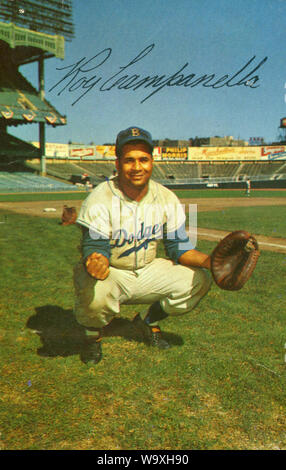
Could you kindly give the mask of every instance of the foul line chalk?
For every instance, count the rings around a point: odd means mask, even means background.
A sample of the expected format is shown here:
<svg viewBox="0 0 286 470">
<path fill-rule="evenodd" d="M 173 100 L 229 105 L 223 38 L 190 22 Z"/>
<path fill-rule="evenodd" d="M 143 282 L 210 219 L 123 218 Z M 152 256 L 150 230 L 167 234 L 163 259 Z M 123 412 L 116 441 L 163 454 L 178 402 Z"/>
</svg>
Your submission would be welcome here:
<svg viewBox="0 0 286 470">
<path fill-rule="evenodd" d="M 208 236 L 209 237 L 214 238 L 218 240 L 224 237 L 222 236 L 224 235 L 219 235 L 206 232 L 202 232 L 199 230 L 197 231 L 198 235 Z M 282 248 L 286 250 L 286 245 L 282 245 L 274 243 L 264 242 L 258 240 L 259 245 L 270 246 L 278 248 Z"/>
</svg>

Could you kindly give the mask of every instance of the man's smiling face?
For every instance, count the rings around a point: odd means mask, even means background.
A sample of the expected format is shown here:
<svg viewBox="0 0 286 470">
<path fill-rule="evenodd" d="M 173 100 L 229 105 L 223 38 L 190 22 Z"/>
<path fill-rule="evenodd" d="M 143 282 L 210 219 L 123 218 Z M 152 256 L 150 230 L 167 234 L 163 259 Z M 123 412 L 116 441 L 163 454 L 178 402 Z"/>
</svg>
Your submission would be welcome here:
<svg viewBox="0 0 286 470">
<path fill-rule="evenodd" d="M 146 143 L 128 143 L 123 146 L 121 155 L 116 162 L 116 167 L 118 171 L 119 183 L 123 192 L 130 190 L 139 190 L 141 191 L 145 188 L 147 188 L 149 180 L 152 174 L 153 166 L 153 158 L 148 145 Z"/>
</svg>

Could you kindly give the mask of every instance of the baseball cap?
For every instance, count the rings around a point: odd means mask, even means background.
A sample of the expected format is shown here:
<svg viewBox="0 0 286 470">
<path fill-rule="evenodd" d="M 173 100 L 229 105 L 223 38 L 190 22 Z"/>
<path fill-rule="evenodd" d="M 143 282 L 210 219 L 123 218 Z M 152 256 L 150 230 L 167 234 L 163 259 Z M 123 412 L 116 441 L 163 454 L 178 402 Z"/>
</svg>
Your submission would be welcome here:
<svg viewBox="0 0 286 470">
<path fill-rule="evenodd" d="M 121 155 L 122 147 L 126 144 L 132 142 L 141 142 L 146 143 L 150 148 L 152 154 L 154 146 L 151 134 L 147 131 L 141 128 L 137 127 L 130 127 L 126 129 L 119 132 L 117 136 L 116 143 L 116 155 L 119 156 Z"/>
</svg>

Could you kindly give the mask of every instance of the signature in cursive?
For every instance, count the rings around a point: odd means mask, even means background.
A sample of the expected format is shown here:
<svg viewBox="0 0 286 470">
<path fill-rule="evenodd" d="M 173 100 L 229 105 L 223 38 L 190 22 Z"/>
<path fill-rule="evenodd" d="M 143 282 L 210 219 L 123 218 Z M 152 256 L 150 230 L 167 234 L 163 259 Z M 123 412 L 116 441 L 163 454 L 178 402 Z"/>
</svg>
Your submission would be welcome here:
<svg viewBox="0 0 286 470">
<path fill-rule="evenodd" d="M 190 63 L 187 62 L 174 73 L 161 75 L 157 74 L 143 76 L 134 72 L 134 65 L 148 56 L 154 48 L 156 44 L 151 44 L 140 52 L 137 56 L 129 61 L 124 65 L 119 67 L 118 71 L 109 77 L 104 77 L 104 64 L 111 58 L 112 52 L 112 48 L 107 48 L 99 52 L 90 58 L 83 57 L 73 64 L 63 67 L 57 68 L 56 70 L 64 71 L 64 76 L 50 88 L 49 93 L 57 88 L 57 97 L 66 91 L 70 93 L 78 92 L 78 96 L 72 104 L 73 106 L 98 85 L 99 92 L 106 92 L 116 88 L 119 90 L 129 90 L 134 92 L 140 89 L 148 89 L 148 94 L 141 100 L 141 104 L 166 87 L 178 87 L 193 88 L 199 85 L 209 88 L 216 89 L 224 87 L 246 86 L 252 88 L 258 88 L 259 75 L 255 74 L 269 58 L 265 57 L 256 65 L 255 63 L 256 55 L 251 58 L 236 72 L 231 75 L 226 74 L 218 78 L 215 73 L 205 74 L 198 76 L 194 73 L 185 72 Z"/>
</svg>

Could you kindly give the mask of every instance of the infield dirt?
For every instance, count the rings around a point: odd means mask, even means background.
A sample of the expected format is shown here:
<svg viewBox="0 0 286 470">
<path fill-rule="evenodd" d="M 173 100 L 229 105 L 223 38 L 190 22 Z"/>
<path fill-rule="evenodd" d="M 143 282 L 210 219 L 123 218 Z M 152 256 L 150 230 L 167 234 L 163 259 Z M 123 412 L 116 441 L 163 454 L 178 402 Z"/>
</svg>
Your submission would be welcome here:
<svg viewBox="0 0 286 470">
<path fill-rule="evenodd" d="M 240 198 L 193 198 L 181 198 L 181 202 L 187 206 L 189 204 L 197 204 L 198 212 L 209 211 L 221 211 L 228 208 L 234 207 L 277 206 L 286 206 L 286 198 L 268 198 L 242 197 Z M 61 217 L 64 204 L 68 206 L 74 206 L 78 212 L 83 200 L 66 200 L 50 201 L 14 202 L 0 202 L 0 209 L 28 215 L 49 218 L 55 218 L 61 221 Z M 257 239 L 261 249 L 286 253 L 286 238 L 276 238 L 257 235 Z M 198 228 L 198 238 L 215 241 L 219 240 L 229 233 L 228 232 L 206 228 Z M 49 209 L 56 209 L 50 212 Z"/>
</svg>

